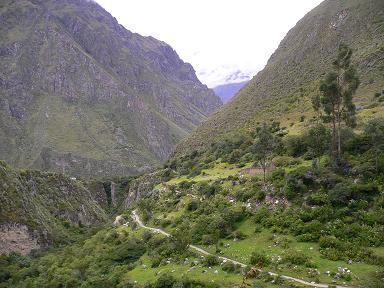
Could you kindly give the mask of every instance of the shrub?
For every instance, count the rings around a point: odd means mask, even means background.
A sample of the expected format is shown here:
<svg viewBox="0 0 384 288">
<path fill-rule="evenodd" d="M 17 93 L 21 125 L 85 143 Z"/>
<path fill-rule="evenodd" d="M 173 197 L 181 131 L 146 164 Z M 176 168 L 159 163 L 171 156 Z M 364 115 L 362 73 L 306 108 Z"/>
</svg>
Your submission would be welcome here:
<svg viewBox="0 0 384 288">
<path fill-rule="evenodd" d="M 264 201 L 266 197 L 266 192 L 262 190 L 257 190 L 255 196 L 255 198 L 259 201 Z"/>
<path fill-rule="evenodd" d="M 270 213 L 267 208 L 263 206 L 264 207 L 261 207 L 256 210 L 253 218 L 255 223 L 260 223 L 264 220 L 265 220 L 269 217 Z"/>
<path fill-rule="evenodd" d="M 272 172 L 271 179 L 276 181 L 277 180 L 283 180 L 285 176 L 285 169 L 281 168 L 277 168 L 279 169 L 276 169 Z"/>
<path fill-rule="evenodd" d="M 131 263 L 137 260 L 144 254 L 146 249 L 142 242 L 141 242 L 134 238 L 130 238 L 132 239 L 129 239 L 125 242 L 117 246 L 113 254 L 113 260 L 117 262 L 120 262 Z"/>
<path fill-rule="evenodd" d="M 226 261 L 222 266 L 222 270 L 229 273 L 239 273 L 241 270 L 241 266 L 237 264 L 235 264 L 229 261 Z"/>
<path fill-rule="evenodd" d="M 238 230 L 233 233 L 233 238 L 240 240 L 242 240 L 246 238 L 247 236 L 241 231 Z"/>
<path fill-rule="evenodd" d="M 251 265 L 256 265 L 262 267 L 268 266 L 270 264 L 270 260 L 268 256 L 263 252 L 260 252 L 256 251 L 252 253 L 249 261 Z"/>
<path fill-rule="evenodd" d="M 323 205 L 327 204 L 329 200 L 328 199 L 328 195 L 325 193 L 318 192 L 318 193 L 311 194 L 308 198 L 307 202 L 308 202 L 309 205 Z"/>
<path fill-rule="evenodd" d="M 353 200 L 366 199 L 372 199 L 376 195 L 378 195 L 379 191 L 377 185 L 371 184 L 351 184 L 346 182 L 342 182 L 335 185 L 329 192 L 329 197 L 332 204 L 336 206 L 341 206 L 348 205 L 349 201 L 353 199 Z"/>
<path fill-rule="evenodd" d="M 199 201 L 195 199 L 194 199 L 190 201 L 187 206 L 187 210 L 190 211 L 194 211 L 198 209 L 199 207 Z"/>
<path fill-rule="evenodd" d="M 0 283 L 4 282 L 11 278 L 11 273 L 8 271 L 6 271 L 2 269 L 0 271 Z"/>
<path fill-rule="evenodd" d="M 206 197 L 210 197 L 214 195 L 218 192 L 219 192 L 219 188 L 218 186 L 214 184 L 210 184 L 206 182 L 201 182 L 199 186 L 199 190 L 202 195 Z"/>
<path fill-rule="evenodd" d="M 214 237 L 210 234 L 205 234 L 207 235 L 203 235 L 202 238 L 202 244 L 205 245 L 209 245 L 214 244 L 215 240 L 214 242 Z"/>
<path fill-rule="evenodd" d="M 179 183 L 179 188 L 182 189 L 187 190 L 185 189 L 190 189 L 195 182 L 191 181 L 183 181 Z"/>
<path fill-rule="evenodd" d="M 167 273 L 165 274 L 163 274 L 158 278 L 154 287 L 157 288 L 172 288 L 173 286 L 177 281 L 173 276 Z"/>
<path fill-rule="evenodd" d="M 341 245 L 341 243 L 336 237 L 332 236 L 321 236 L 319 240 L 319 246 L 322 248 L 334 248 L 339 249 Z"/>
<path fill-rule="evenodd" d="M 294 250 L 288 250 L 290 251 L 286 252 L 283 258 L 283 261 L 286 263 L 296 265 L 305 265 L 306 267 L 315 268 L 313 263 L 311 262 L 309 257 L 302 252 Z"/>
<path fill-rule="evenodd" d="M 301 160 L 299 159 L 294 158 L 289 156 L 279 156 L 274 158 L 273 162 L 276 167 L 286 167 L 288 166 L 300 164 Z"/>
<path fill-rule="evenodd" d="M 290 156 L 297 157 L 301 156 L 307 152 L 307 147 L 304 140 L 302 136 L 296 136 L 291 135 L 293 136 L 288 136 L 285 141 L 285 145 L 287 152 L 288 155 Z"/>
<path fill-rule="evenodd" d="M 145 231 L 144 232 L 142 236 L 143 241 L 146 243 L 151 239 L 153 235 L 152 232 L 151 232 L 147 230 Z"/>
<path fill-rule="evenodd" d="M 161 262 L 163 259 L 163 258 L 159 256 L 155 256 L 155 257 L 151 259 L 151 266 L 152 268 L 156 268 L 156 267 L 160 266 Z"/>
<path fill-rule="evenodd" d="M 28 256 L 24 256 L 18 253 L 14 252 L 13 252 L 8 256 L 8 260 L 11 264 L 15 264 L 19 266 L 20 267 L 29 267 L 31 263 L 32 259 Z"/>
<path fill-rule="evenodd" d="M 206 256 L 203 262 L 203 265 L 207 267 L 215 266 L 219 264 L 219 260 L 218 257 L 211 255 L 207 255 L 209 256 Z"/>
</svg>

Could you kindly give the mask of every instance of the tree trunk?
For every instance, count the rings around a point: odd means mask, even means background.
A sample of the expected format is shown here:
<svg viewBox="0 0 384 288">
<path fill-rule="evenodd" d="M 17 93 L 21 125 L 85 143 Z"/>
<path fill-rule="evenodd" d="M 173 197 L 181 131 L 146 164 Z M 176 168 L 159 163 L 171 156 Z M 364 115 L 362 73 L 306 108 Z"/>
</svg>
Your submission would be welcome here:
<svg viewBox="0 0 384 288">
<path fill-rule="evenodd" d="M 263 180 L 265 184 L 266 178 L 266 160 L 264 160 L 263 163 L 262 167 L 263 169 Z"/>
<path fill-rule="evenodd" d="M 379 156 L 380 150 L 376 149 L 374 150 L 376 150 L 375 153 L 376 154 L 375 157 L 376 155 L 375 160 L 376 171 L 378 174 L 379 170 Z"/>
<path fill-rule="evenodd" d="M 341 122 L 340 115 L 338 121 L 337 138 L 337 152 L 338 158 L 340 161 L 341 157 Z"/>
<path fill-rule="evenodd" d="M 337 131 L 336 133 L 337 127 L 336 129 L 336 124 L 335 113 L 332 120 L 333 127 L 332 132 L 332 155 L 334 159 L 336 158 L 337 150 L 337 145 L 336 141 L 337 142 L 336 138 L 338 137 L 336 135 Z"/>
</svg>

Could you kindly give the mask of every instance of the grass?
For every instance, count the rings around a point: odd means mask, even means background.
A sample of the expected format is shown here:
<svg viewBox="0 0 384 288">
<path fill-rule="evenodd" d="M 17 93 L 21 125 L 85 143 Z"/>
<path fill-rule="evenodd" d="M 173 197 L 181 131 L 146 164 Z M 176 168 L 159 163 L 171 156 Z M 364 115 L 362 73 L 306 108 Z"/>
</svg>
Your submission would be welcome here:
<svg viewBox="0 0 384 288">
<path fill-rule="evenodd" d="M 211 282 L 219 284 L 222 287 L 227 287 L 233 284 L 241 283 L 242 279 L 242 276 L 238 274 L 231 274 L 224 271 L 218 266 L 210 267 L 204 267 L 200 264 L 196 266 L 196 268 L 189 271 L 191 267 L 191 263 L 196 260 L 200 260 L 201 256 L 196 254 L 194 257 L 189 257 L 187 263 L 176 263 L 171 260 L 169 264 L 153 268 L 151 268 L 151 263 L 150 258 L 146 253 L 138 261 L 139 264 L 131 271 L 127 272 L 127 278 L 139 284 L 145 284 L 149 282 L 154 282 L 162 274 L 167 273 L 171 274 L 177 278 L 188 277 L 192 279 L 200 280 L 206 282 Z M 132 228 L 128 226 L 121 226 L 115 229 L 120 233 L 127 233 L 132 234 L 136 237 L 141 238 L 143 233 L 147 230 L 141 228 L 133 231 Z M 215 273 L 216 269 L 218 273 Z"/>
<path fill-rule="evenodd" d="M 144 284 L 150 282 L 154 282 L 161 274 L 168 273 L 178 278 L 186 277 L 206 282 L 210 282 L 218 284 L 222 287 L 228 287 L 234 284 L 239 284 L 242 280 L 242 276 L 237 274 L 231 274 L 224 271 L 218 265 L 210 268 L 199 265 L 194 269 L 190 270 L 191 266 L 189 263 L 198 259 L 199 258 L 188 258 L 188 264 L 183 264 L 171 263 L 164 266 L 153 268 L 151 268 L 151 263 L 148 256 L 144 255 L 139 261 L 141 265 L 136 266 L 133 270 L 127 273 L 129 278 L 130 279 L 140 284 Z"/>
<path fill-rule="evenodd" d="M 196 182 L 207 181 L 213 181 L 219 179 L 224 179 L 232 175 L 235 175 L 241 172 L 245 168 L 251 167 L 251 163 L 249 163 L 244 167 L 240 168 L 233 164 L 223 163 L 219 161 L 215 163 L 214 167 L 207 169 L 203 169 L 199 176 L 189 177 L 185 175 L 173 178 L 164 184 L 172 185 L 180 183 L 184 181 L 192 181 Z"/>
<path fill-rule="evenodd" d="M 238 225 L 237 230 L 242 232 L 247 235 L 246 239 L 237 241 L 230 239 L 223 240 L 222 255 L 235 260 L 248 264 L 250 256 L 254 251 L 262 251 L 271 256 L 283 256 L 287 249 L 274 245 L 272 238 L 275 234 L 268 230 L 263 230 L 259 233 L 254 232 L 255 226 L 249 218 Z M 325 274 L 325 271 L 337 272 L 337 267 L 346 267 L 350 269 L 354 276 L 350 284 L 359 284 L 358 280 L 368 276 L 369 273 L 377 270 L 377 266 L 370 265 L 362 263 L 355 263 L 349 264 L 343 261 L 333 261 L 323 258 L 319 251 L 319 247 L 317 243 L 297 242 L 293 236 L 287 235 L 275 235 L 278 237 L 285 237 L 290 241 L 288 249 L 300 251 L 309 257 L 316 264 L 317 268 L 321 273 L 317 278 L 321 283 L 332 283 L 333 278 Z M 315 278 L 311 278 L 308 274 L 306 268 L 300 266 L 288 267 L 285 265 L 280 265 L 276 268 L 267 266 L 266 270 L 310 281 L 314 281 Z M 215 245 L 208 246 L 200 246 L 205 249 L 215 254 Z M 375 248 L 374 251 L 379 254 L 384 254 L 384 248 Z M 338 284 L 343 284 L 344 281 L 339 281 Z"/>
</svg>

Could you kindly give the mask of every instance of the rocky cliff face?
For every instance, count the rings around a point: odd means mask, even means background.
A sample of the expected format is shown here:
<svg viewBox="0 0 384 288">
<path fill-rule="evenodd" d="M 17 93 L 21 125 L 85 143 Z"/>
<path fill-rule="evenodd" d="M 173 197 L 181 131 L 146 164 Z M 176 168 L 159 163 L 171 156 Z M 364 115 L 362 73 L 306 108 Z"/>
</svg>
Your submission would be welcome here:
<svg viewBox="0 0 384 288">
<path fill-rule="evenodd" d="M 106 194 L 92 195 L 89 190 L 85 188 L 81 182 L 63 175 L 48 172 L 30 171 L 26 170 L 20 171 L 13 169 L 0 160 L 0 254 L 16 251 L 26 255 L 33 249 L 45 248 L 55 241 L 65 241 L 67 234 L 66 229 L 72 226 L 101 224 L 107 221 L 107 216 L 99 204 L 106 201 Z"/>
<path fill-rule="evenodd" d="M 151 37 L 143 37 L 127 30 L 95 2 L 83 0 L 4 0 L 0 5 L 0 156 L 12 165 L 58 171 L 85 176 L 127 174 L 136 172 L 158 163 L 166 158 L 175 144 L 222 104 L 220 99 L 210 90 L 199 82 L 191 65 L 183 62 L 169 45 Z"/>
<path fill-rule="evenodd" d="M 361 82 L 355 97 L 357 104 L 362 107 L 370 105 L 375 92 L 381 91 L 384 86 L 384 0 L 368 0 L 364 1 L 354 0 L 343 1 L 335 0 L 326 0 L 302 18 L 287 34 L 269 60 L 265 68 L 261 71 L 234 97 L 180 145 L 177 148 L 177 154 L 183 154 L 201 148 L 209 146 L 211 142 L 241 130 L 248 131 L 263 121 L 276 120 L 289 127 L 303 115 L 310 119 L 312 110 L 310 98 L 318 92 L 319 81 L 327 71 L 332 68 L 332 62 L 336 55 L 339 43 L 343 42 L 349 45 L 353 50 L 353 64 L 357 67 Z"/>
</svg>

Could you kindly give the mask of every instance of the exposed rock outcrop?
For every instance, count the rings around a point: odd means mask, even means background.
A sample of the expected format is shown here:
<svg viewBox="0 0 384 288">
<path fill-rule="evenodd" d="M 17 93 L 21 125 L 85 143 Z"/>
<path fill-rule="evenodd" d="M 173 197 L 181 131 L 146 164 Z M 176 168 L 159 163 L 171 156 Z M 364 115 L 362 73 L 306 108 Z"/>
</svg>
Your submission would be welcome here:
<svg viewBox="0 0 384 288">
<path fill-rule="evenodd" d="M 121 175 L 140 173 L 166 159 L 176 143 L 195 128 L 222 104 L 220 99 L 209 89 L 198 80 L 191 65 L 183 62 L 169 45 L 152 37 L 144 37 L 126 30 L 113 17 L 94 1 L 78 0 L 5 0 L 0 3 L 0 158 L 17 167 L 30 167 L 88 177 L 92 176 Z"/>
<path fill-rule="evenodd" d="M 132 203 L 142 198 L 150 195 L 156 192 L 154 189 L 156 185 L 162 181 L 162 170 L 156 172 L 144 174 L 144 175 L 137 178 L 131 182 L 129 187 L 128 194 L 124 201 L 123 206 L 124 208 L 128 208 Z"/>
<path fill-rule="evenodd" d="M 89 190 L 84 187 L 82 183 L 63 175 L 48 172 L 32 171 L 25 170 L 21 171 L 15 170 L 0 160 L 0 239 L 0 253 L 8 253 L 15 251 L 26 254 L 35 249 L 45 248 L 56 241 L 63 241 L 67 235 L 66 229 L 71 226 L 104 224 L 108 220 L 105 213 Z"/>
<path fill-rule="evenodd" d="M 31 233 L 26 225 L 25 225 L 12 222 L 0 224 L 0 255 L 5 254 L 7 255 L 11 252 L 17 252 L 23 255 L 27 255 L 33 250 L 37 250 L 42 248 L 39 242 L 39 235 L 35 235 Z"/>
</svg>

